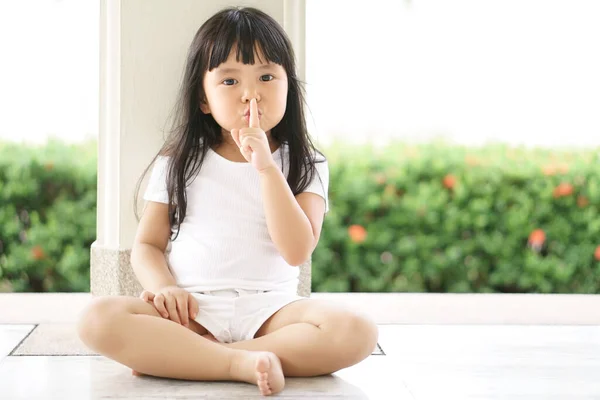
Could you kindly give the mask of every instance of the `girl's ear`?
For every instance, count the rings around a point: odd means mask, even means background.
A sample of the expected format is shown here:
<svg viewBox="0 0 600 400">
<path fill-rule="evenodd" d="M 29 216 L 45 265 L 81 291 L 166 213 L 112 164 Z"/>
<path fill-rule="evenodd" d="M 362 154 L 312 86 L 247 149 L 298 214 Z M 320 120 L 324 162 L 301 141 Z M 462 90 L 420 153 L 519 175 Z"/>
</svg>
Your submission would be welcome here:
<svg viewBox="0 0 600 400">
<path fill-rule="evenodd" d="M 200 104 L 200 108 L 203 113 L 206 114 L 211 114 L 210 109 L 208 105 L 205 101 L 202 101 Z"/>
<path fill-rule="evenodd" d="M 207 102 L 205 97 L 204 99 L 200 100 L 200 111 L 201 111 L 205 114 L 210 114 L 210 108 Z"/>
</svg>

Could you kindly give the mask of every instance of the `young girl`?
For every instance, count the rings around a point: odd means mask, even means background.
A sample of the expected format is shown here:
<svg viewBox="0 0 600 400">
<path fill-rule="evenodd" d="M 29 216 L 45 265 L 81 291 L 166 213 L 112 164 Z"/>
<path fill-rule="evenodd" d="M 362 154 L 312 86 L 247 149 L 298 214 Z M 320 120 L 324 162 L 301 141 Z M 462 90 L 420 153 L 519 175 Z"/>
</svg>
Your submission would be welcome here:
<svg viewBox="0 0 600 400">
<path fill-rule="evenodd" d="M 194 380 L 233 380 L 256 384 L 263 395 L 275 394 L 284 388 L 284 376 L 314 376 L 328 374 L 362 361 L 375 347 L 379 332 L 371 319 L 322 300 L 306 299 L 297 295 L 299 266 L 309 259 L 320 237 L 324 214 L 328 211 L 327 192 L 329 175 L 326 159 L 312 145 L 305 126 L 303 89 L 296 75 L 293 50 L 283 29 L 267 14 L 252 8 L 229 8 L 216 14 L 200 27 L 191 44 L 179 101 L 179 112 L 173 132 L 154 159 L 152 172 L 144 197 L 147 202 L 132 249 L 131 264 L 144 290 L 140 298 L 113 295 L 94 299 L 80 317 L 78 328 L 80 339 L 93 350 L 133 369 L 134 374 Z"/>
</svg>

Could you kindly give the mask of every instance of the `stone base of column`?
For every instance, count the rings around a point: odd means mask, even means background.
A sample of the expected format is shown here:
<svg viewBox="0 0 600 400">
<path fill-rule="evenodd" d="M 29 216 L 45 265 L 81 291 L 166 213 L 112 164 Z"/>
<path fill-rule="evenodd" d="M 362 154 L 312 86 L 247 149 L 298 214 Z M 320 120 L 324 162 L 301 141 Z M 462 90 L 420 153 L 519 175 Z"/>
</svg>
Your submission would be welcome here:
<svg viewBox="0 0 600 400">
<path fill-rule="evenodd" d="M 311 291 L 311 284 L 312 280 L 311 267 L 312 267 L 311 260 L 309 260 L 300 266 L 299 265 L 300 271 L 299 277 L 298 294 L 299 295 L 307 298 L 310 297 Z"/>
<path fill-rule="evenodd" d="M 95 241 L 91 247 L 91 271 L 90 275 L 91 293 L 94 296 L 119 295 L 139 296 L 143 289 L 139 283 L 130 264 L 130 249 L 125 250 L 111 249 L 100 246 Z"/>
<path fill-rule="evenodd" d="M 139 283 L 130 264 L 130 259 L 131 249 L 121 250 L 105 248 L 94 242 L 91 247 L 91 271 L 90 275 L 91 285 L 91 294 L 95 296 L 118 295 L 139 296 L 143 289 Z M 311 289 L 311 262 L 309 261 L 299 267 L 300 271 L 298 290 L 298 296 L 310 297 Z"/>
</svg>

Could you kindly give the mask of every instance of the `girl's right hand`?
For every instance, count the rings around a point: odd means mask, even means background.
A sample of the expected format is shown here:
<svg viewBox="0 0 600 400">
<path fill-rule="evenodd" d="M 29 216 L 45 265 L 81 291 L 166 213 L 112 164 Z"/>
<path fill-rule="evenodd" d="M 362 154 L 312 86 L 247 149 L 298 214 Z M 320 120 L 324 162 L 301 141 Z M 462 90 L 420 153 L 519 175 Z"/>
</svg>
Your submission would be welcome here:
<svg viewBox="0 0 600 400">
<path fill-rule="evenodd" d="M 187 291 L 177 286 L 168 286 L 155 293 L 145 290 L 141 293 L 140 298 L 154 305 L 156 309 L 162 316 L 186 327 L 189 327 L 189 318 L 195 319 L 199 310 L 199 306 L 196 298 Z"/>
</svg>

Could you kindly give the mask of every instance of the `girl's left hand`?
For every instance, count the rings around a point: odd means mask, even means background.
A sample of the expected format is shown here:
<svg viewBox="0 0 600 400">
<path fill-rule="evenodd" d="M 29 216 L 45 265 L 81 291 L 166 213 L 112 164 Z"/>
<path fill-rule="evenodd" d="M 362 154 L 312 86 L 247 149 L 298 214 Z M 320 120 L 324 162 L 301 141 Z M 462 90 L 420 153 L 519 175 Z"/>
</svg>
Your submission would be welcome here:
<svg viewBox="0 0 600 400">
<path fill-rule="evenodd" d="M 232 129 L 231 132 L 232 137 L 240 149 L 240 151 L 244 158 L 253 165 L 258 172 L 262 172 L 276 165 L 272 155 L 268 139 L 265 132 L 260 127 L 257 105 L 256 99 L 251 99 L 250 106 L 249 127 L 240 129 Z"/>
</svg>

